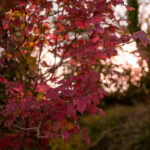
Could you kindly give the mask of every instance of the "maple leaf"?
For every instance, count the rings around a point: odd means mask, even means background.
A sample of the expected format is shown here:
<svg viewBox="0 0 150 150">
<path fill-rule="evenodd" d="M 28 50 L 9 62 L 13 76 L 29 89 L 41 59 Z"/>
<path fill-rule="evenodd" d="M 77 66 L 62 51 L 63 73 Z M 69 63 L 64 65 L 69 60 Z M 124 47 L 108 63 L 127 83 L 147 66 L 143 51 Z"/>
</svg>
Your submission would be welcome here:
<svg viewBox="0 0 150 150">
<path fill-rule="evenodd" d="M 76 111 L 76 110 L 75 106 L 71 103 L 72 104 L 68 104 L 67 108 L 68 106 L 67 111 L 67 117 L 70 118 L 74 118 L 72 119 L 77 120 Z"/>
<path fill-rule="evenodd" d="M 8 27 L 8 24 L 5 24 L 3 28 L 5 31 Z"/>
<path fill-rule="evenodd" d="M 89 106 L 88 104 L 86 109 L 90 115 L 94 115 L 97 111 L 97 106 L 93 104 L 89 104 Z"/>
<path fill-rule="evenodd" d="M 107 55 L 110 59 L 111 57 L 117 55 L 117 50 L 112 47 L 109 47 L 106 49 Z"/>
<path fill-rule="evenodd" d="M 104 33 L 104 29 L 101 27 L 95 27 L 87 30 L 88 32 L 92 31 L 96 31 L 98 33 Z"/>
<path fill-rule="evenodd" d="M 70 90 L 68 89 L 63 91 L 62 90 L 61 95 L 62 95 L 66 97 L 73 97 L 75 93 L 73 90 Z"/>
<path fill-rule="evenodd" d="M 4 116 L 12 115 L 14 113 L 19 110 L 20 106 L 20 104 L 14 101 L 12 101 L 5 107 L 7 108 L 0 112 L 0 114 L 2 114 Z"/>
<path fill-rule="evenodd" d="M 133 32 L 133 36 L 134 40 L 139 39 L 144 46 L 146 47 L 149 42 L 150 44 L 150 40 L 147 38 L 147 34 L 143 31 L 138 31 L 134 33 Z"/>
<path fill-rule="evenodd" d="M 22 104 L 23 109 L 22 107 L 23 111 L 28 111 L 32 109 L 30 108 L 35 108 L 31 106 L 35 105 L 35 98 L 30 96 L 28 96 L 27 98 L 26 96 L 26 100 L 25 98 Z"/>
<path fill-rule="evenodd" d="M 21 84 L 17 82 L 8 82 L 6 85 L 7 89 L 6 90 L 7 95 L 8 93 L 12 95 L 13 96 L 18 96 L 16 95 L 21 96 L 23 96 L 23 92 L 24 86 Z"/>
<path fill-rule="evenodd" d="M 83 138 L 89 146 L 90 142 L 91 143 L 90 137 L 87 135 L 88 130 L 85 128 L 85 130 L 84 128 L 82 132 Z"/>
<path fill-rule="evenodd" d="M 83 99 L 78 99 L 77 108 L 77 109 L 82 115 L 84 112 L 86 107 L 87 101 L 85 98 L 81 98 Z"/>
<path fill-rule="evenodd" d="M 124 1 L 122 0 L 112 0 L 111 3 L 115 6 L 120 4 L 124 5 Z"/>
<path fill-rule="evenodd" d="M 104 98 L 103 97 L 108 95 L 108 93 L 103 89 L 98 89 L 97 93 L 98 92 L 100 98 Z"/>
<path fill-rule="evenodd" d="M 66 143 L 68 141 L 70 137 L 70 133 L 67 131 L 63 131 L 62 133 L 62 137 Z"/>
<path fill-rule="evenodd" d="M 90 145 L 91 141 L 89 136 L 88 135 L 84 135 L 83 138 L 85 140 L 88 145 Z"/>
<path fill-rule="evenodd" d="M 49 66 L 46 61 L 44 61 L 40 64 L 44 67 L 47 67 L 48 69 Z"/>
<path fill-rule="evenodd" d="M 102 115 L 103 117 L 104 113 L 102 109 L 98 109 L 98 112 L 101 117 Z"/>
<path fill-rule="evenodd" d="M 102 61 L 103 60 L 106 61 L 107 57 L 107 55 L 104 51 L 100 51 L 99 50 L 98 55 Z"/>
<path fill-rule="evenodd" d="M 35 91 L 36 92 L 47 92 L 48 91 L 50 87 L 45 83 L 41 83 L 37 85 Z"/>
<path fill-rule="evenodd" d="M 96 9 L 97 11 L 101 11 L 105 9 L 106 5 L 106 0 L 101 0 L 97 2 L 96 2 L 95 6 L 96 4 Z"/>
<path fill-rule="evenodd" d="M 135 8 L 127 6 L 126 5 L 127 10 L 132 11 L 135 9 Z"/>
<path fill-rule="evenodd" d="M 8 81 L 8 80 L 2 77 L 0 77 L 0 83 L 2 83 L 6 84 Z"/>
<path fill-rule="evenodd" d="M 83 28 L 83 29 L 87 27 L 88 26 L 86 26 L 84 21 L 76 21 L 75 24 L 77 27 Z"/>
<path fill-rule="evenodd" d="M 86 22 L 87 25 L 90 25 L 91 23 L 96 24 L 103 20 L 103 16 L 101 15 L 95 15 L 97 16 L 90 17 Z"/>
<path fill-rule="evenodd" d="M 52 100 L 57 100 L 59 95 L 58 92 L 58 90 L 57 89 L 49 88 L 47 92 L 46 96 Z"/>
</svg>

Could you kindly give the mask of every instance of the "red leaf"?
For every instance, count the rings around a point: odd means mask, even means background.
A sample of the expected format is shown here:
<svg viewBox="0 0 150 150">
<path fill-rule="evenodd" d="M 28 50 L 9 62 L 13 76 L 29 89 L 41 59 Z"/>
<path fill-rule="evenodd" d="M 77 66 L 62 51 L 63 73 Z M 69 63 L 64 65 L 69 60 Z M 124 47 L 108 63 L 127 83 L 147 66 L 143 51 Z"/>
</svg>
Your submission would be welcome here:
<svg viewBox="0 0 150 150">
<path fill-rule="evenodd" d="M 98 33 L 104 33 L 104 29 L 101 27 L 94 27 L 96 28 L 92 28 L 88 30 L 88 32 L 92 31 L 96 31 Z"/>
<path fill-rule="evenodd" d="M 88 145 L 90 145 L 91 141 L 89 136 L 88 135 L 84 135 L 83 138 L 85 140 Z"/>
<path fill-rule="evenodd" d="M 112 47 L 108 47 L 106 50 L 108 58 L 112 58 L 110 57 L 115 56 L 117 55 L 117 50 L 116 50 Z"/>
<path fill-rule="evenodd" d="M 6 84 L 8 81 L 8 80 L 2 77 L 0 77 L 0 83 L 2 83 Z"/>
<path fill-rule="evenodd" d="M 146 47 L 149 42 L 150 44 L 150 40 L 147 38 L 147 34 L 143 31 L 140 31 L 133 33 L 133 37 L 135 40 L 138 39 L 140 40 L 142 44 Z"/>
<path fill-rule="evenodd" d="M 62 138 L 63 138 L 66 143 L 70 137 L 70 133 L 66 131 L 63 131 L 62 134 Z"/>
<path fill-rule="evenodd" d="M 88 19 L 86 22 L 87 25 L 92 24 L 90 23 L 96 24 L 103 20 L 103 16 L 101 15 L 97 15 L 95 16 L 94 16 Z"/>
<path fill-rule="evenodd" d="M 74 118 L 72 119 L 77 120 L 76 111 L 76 109 L 74 105 L 73 104 L 69 104 L 67 110 L 67 117 L 70 118 Z"/>
<path fill-rule="evenodd" d="M 38 84 L 36 88 L 35 92 L 47 92 L 48 91 L 50 87 L 45 83 L 40 83 L 42 84 Z"/>
<path fill-rule="evenodd" d="M 14 101 L 12 101 L 5 107 L 7 108 L 2 111 L 1 110 L 1 114 L 3 114 L 5 116 L 15 113 L 19 108 L 20 106 L 20 104 Z"/>
<path fill-rule="evenodd" d="M 96 9 L 97 11 L 101 11 L 105 9 L 106 4 L 106 0 L 101 0 L 97 2 L 96 3 Z"/>
<path fill-rule="evenodd" d="M 85 98 L 82 98 L 81 100 L 80 98 L 77 104 L 77 109 L 82 115 L 84 112 L 86 107 L 86 103 L 87 103 Z"/>
<path fill-rule="evenodd" d="M 8 27 L 8 24 L 5 24 L 3 28 L 5 31 Z"/>
<path fill-rule="evenodd" d="M 101 60 L 102 60 L 106 61 L 107 57 L 106 53 L 102 51 L 99 51 L 98 54 Z"/>
<path fill-rule="evenodd" d="M 86 26 L 84 21 L 79 21 L 75 22 L 75 24 L 76 26 L 81 28 L 85 28 Z"/>
<path fill-rule="evenodd" d="M 65 96 L 66 97 L 71 97 L 76 93 L 72 90 L 67 89 L 67 90 L 62 91 L 61 95 Z"/>
<path fill-rule="evenodd" d="M 50 81 L 52 82 L 54 82 L 58 79 L 56 78 L 51 78 Z"/>
<path fill-rule="evenodd" d="M 44 67 L 49 67 L 49 66 L 46 61 L 44 61 L 40 64 Z"/>
<path fill-rule="evenodd" d="M 31 107 L 35 105 L 34 101 L 35 103 L 35 99 L 34 98 L 29 96 L 30 97 L 26 97 L 26 100 L 25 98 L 22 106 L 24 111 L 27 111 L 32 110 L 30 109 L 34 107 Z"/>
<path fill-rule="evenodd" d="M 94 115 L 97 111 L 97 106 L 92 104 L 88 104 L 90 105 L 86 107 L 88 108 L 86 109 L 90 115 Z"/>
<path fill-rule="evenodd" d="M 131 11 L 135 9 L 135 8 L 127 6 L 126 5 L 127 10 Z"/>
</svg>

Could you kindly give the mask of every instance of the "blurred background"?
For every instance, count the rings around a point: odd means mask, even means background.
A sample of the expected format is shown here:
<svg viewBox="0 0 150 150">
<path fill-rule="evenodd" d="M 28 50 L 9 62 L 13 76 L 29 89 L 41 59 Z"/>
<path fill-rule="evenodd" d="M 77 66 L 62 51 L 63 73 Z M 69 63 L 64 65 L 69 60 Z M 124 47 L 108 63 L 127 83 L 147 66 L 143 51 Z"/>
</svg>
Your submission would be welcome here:
<svg viewBox="0 0 150 150">
<path fill-rule="evenodd" d="M 81 127 L 88 129 L 88 132 L 91 139 L 91 143 L 92 144 L 88 145 L 80 139 L 81 134 L 73 136 L 68 143 L 64 143 L 61 139 L 51 141 L 52 150 L 118 150 L 150 150 L 150 60 L 149 62 L 150 54 L 150 45 L 143 49 L 138 41 L 135 41 L 128 44 L 118 47 L 118 56 L 113 57 L 112 59 L 106 62 L 101 61 L 96 67 L 96 70 L 101 72 L 101 75 L 103 87 L 109 94 L 101 102 L 100 108 L 101 106 L 105 113 L 101 116 L 88 116 L 85 114 L 80 120 Z M 120 26 L 128 28 L 129 32 L 132 33 L 141 30 L 145 31 L 150 38 L 150 0 L 127 0 L 128 5 L 135 8 L 133 11 L 129 12 L 122 6 L 117 7 L 115 12 L 116 18 L 123 17 L 129 20 L 130 24 L 127 26 L 127 22 L 120 22 Z"/>
</svg>

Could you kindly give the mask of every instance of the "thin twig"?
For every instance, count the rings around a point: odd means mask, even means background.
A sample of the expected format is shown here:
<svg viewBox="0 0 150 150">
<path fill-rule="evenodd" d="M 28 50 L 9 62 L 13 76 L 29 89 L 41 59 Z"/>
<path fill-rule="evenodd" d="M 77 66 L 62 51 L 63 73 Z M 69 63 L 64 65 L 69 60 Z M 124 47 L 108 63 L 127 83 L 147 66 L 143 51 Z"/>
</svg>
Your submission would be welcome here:
<svg viewBox="0 0 150 150">
<path fill-rule="evenodd" d="M 19 129 L 24 130 L 37 130 L 38 127 L 34 127 L 28 128 L 21 127 L 17 125 L 13 124 L 12 126 L 13 126 Z"/>
</svg>

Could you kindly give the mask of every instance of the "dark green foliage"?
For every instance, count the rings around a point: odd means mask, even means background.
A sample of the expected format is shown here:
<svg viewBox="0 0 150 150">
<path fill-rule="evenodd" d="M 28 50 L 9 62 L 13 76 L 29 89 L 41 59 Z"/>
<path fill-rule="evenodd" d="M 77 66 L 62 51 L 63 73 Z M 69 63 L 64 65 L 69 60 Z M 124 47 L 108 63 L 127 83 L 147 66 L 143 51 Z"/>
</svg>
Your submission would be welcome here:
<svg viewBox="0 0 150 150">
<path fill-rule="evenodd" d="M 128 11 L 128 19 L 130 22 L 129 26 L 128 27 L 128 28 L 130 32 L 131 33 L 132 33 L 136 32 L 140 30 L 140 26 L 138 24 L 138 10 L 139 6 L 137 0 L 128 0 L 128 4 L 129 6 L 134 8 L 134 10 L 132 11 Z"/>
<path fill-rule="evenodd" d="M 86 116 L 82 117 L 80 122 L 81 126 L 82 127 L 86 127 L 91 138 L 91 144 L 87 145 L 85 142 L 80 139 L 81 137 L 76 135 L 67 143 L 65 143 L 61 140 L 59 139 L 52 142 L 56 143 L 55 142 L 58 144 L 52 144 L 55 145 L 52 149 L 53 150 L 86 150 L 149 150 L 150 148 L 150 115 L 150 105 L 148 105 L 138 104 L 133 107 L 125 106 L 114 106 L 106 110 L 105 111 L 105 115 L 103 116 L 99 116 L 99 115 L 92 117 Z"/>
<path fill-rule="evenodd" d="M 102 117 L 88 118 L 84 118 L 83 120 L 83 124 L 87 126 L 88 129 L 89 127 L 89 134 L 91 135 L 92 143 L 89 149 L 92 150 L 146 150 L 150 149 L 149 140 L 150 142 L 150 125 L 149 121 L 150 117 L 149 112 L 150 114 L 150 106 L 138 105 L 134 106 L 136 107 L 123 107 L 117 106 L 112 108 L 107 111 L 106 110 L 106 115 Z"/>
</svg>

